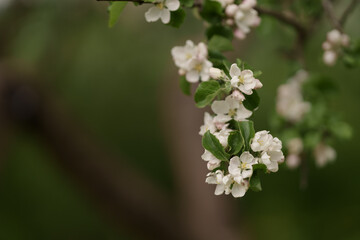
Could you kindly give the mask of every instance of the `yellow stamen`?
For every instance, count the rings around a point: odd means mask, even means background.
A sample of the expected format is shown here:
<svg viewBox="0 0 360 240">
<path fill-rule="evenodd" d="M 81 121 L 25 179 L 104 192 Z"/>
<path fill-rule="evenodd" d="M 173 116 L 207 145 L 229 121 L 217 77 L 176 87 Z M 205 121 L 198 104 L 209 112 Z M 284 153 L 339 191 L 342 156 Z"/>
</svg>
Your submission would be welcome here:
<svg viewBox="0 0 360 240">
<path fill-rule="evenodd" d="M 230 109 L 228 114 L 230 117 L 234 117 L 236 114 L 236 110 L 234 109 Z"/>
<path fill-rule="evenodd" d="M 203 67 L 202 66 L 201 64 L 198 64 L 194 67 L 196 71 L 197 70 L 199 72 L 201 72 Z"/>
<path fill-rule="evenodd" d="M 163 9 L 164 8 L 164 4 L 161 2 L 162 3 L 157 3 L 156 5 L 158 8 Z"/>
</svg>

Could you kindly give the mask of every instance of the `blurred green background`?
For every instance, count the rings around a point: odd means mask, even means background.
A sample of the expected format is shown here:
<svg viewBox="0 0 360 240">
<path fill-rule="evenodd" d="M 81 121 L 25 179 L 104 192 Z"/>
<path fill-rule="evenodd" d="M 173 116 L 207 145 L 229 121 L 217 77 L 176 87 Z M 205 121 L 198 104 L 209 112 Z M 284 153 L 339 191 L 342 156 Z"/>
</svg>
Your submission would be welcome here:
<svg viewBox="0 0 360 240">
<path fill-rule="evenodd" d="M 34 2 L 29 13 L 21 17 L 19 27 L 8 48 L 8 58 L 16 59 L 38 71 L 80 122 L 110 150 L 131 159 L 130 163 L 170 193 L 176 191 L 169 163 L 169 153 L 162 135 L 159 104 L 163 84 L 168 81 L 178 81 L 177 71 L 171 59 L 170 50 L 174 45 L 183 45 L 188 38 L 197 42 L 203 40 L 204 26 L 189 12 L 184 24 L 179 30 L 158 23 L 148 24 L 143 17 L 148 6 L 135 7 L 129 3 L 117 24 L 112 30 L 107 27 L 107 4 L 93 1 L 38 1 Z M 334 111 L 338 112 L 355 128 L 352 140 L 338 143 L 336 147 L 338 154 L 336 162 L 318 170 L 311 162 L 308 190 L 299 190 L 299 172 L 282 168 L 278 173 L 263 176 L 263 190 L 260 194 L 249 191 L 245 197 L 235 200 L 241 210 L 242 224 L 253 239 L 360 239 L 360 230 L 358 226 L 360 219 L 360 181 L 357 175 L 360 166 L 357 152 L 360 140 L 359 133 L 360 69 L 348 70 L 340 63 L 333 68 L 326 68 L 321 61 L 321 44 L 330 26 L 325 20 L 315 32 L 305 54 L 309 70 L 325 73 L 336 79 L 341 92 L 332 103 Z M 131 233 L 124 229 L 117 229 L 104 217 L 92 203 L 50 159 L 54 157 L 33 133 L 20 130 L 12 137 L 9 155 L 2 162 L 0 181 L 0 239 L 134 239 Z M 272 21 L 268 21 L 243 42 L 235 41 L 237 52 L 228 55 L 232 60 L 238 57 L 244 59 L 257 69 L 261 69 L 264 88 L 260 90 L 261 104 L 254 118 L 256 130 L 269 129 L 269 120 L 274 110 L 276 88 L 288 78 L 294 68 L 277 52 L 291 43 L 293 35 L 287 28 Z M 353 13 L 346 26 L 346 31 L 353 38 L 360 38 L 360 6 Z M 11 23 L 5 21 L 7 15 L 15 14 L 16 9 L 11 7 L 0 11 L 0 26 L 11 28 Z M 143 151 L 137 151 L 140 144 Z"/>
</svg>

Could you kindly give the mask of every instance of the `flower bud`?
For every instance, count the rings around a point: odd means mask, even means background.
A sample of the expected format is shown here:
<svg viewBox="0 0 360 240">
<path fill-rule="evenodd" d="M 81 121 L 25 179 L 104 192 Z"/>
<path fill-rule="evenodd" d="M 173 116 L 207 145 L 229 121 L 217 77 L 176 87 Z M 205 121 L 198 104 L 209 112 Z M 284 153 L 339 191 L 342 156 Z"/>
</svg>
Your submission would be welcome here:
<svg viewBox="0 0 360 240">
<path fill-rule="evenodd" d="M 236 29 L 234 32 L 234 36 L 240 40 L 246 39 L 245 38 L 246 36 L 244 32 L 239 29 Z"/>
<path fill-rule="evenodd" d="M 297 168 L 300 164 L 301 160 L 299 156 L 295 154 L 291 154 L 286 157 L 286 164 L 289 169 L 293 169 Z"/>
<path fill-rule="evenodd" d="M 232 97 L 236 100 L 240 101 L 244 101 L 245 100 L 245 96 L 239 91 L 238 90 L 234 90 L 232 93 Z"/>
<path fill-rule="evenodd" d="M 250 10 L 250 9 L 255 7 L 257 3 L 257 1 L 255 0 L 243 0 L 243 1 L 240 5 L 241 9 L 246 10 Z"/>
<path fill-rule="evenodd" d="M 221 69 L 215 68 L 211 67 L 213 68 L 210 68 L 209 73 L 211 78 L 216 79 L 220 79 L 223 75 L 223 73 Z"/>
<path fill-rule="evenodd" d="M 325 51 L 323 56 L 323 60 L 326 65 L 331 66 L 335 65 L 337 58 L 337 56 L 336 52 L 332 51 Z"/>
<path fill-rule="evenodd" d="M 229 5 L 226 7 L 226 8 L 225 12 L 228 17 L 232 17 L 234 16 L 236 11 L 237 11 L 238 7 L 237 5 L 233 4 Z"/>
<path fill-rule="evenodd" d="M 337 45 L 341 43 L 342 39 L 342 34 L 336 29 L 333 30 L 327 33 L 327 40 L 332 44 L 333 44 Z"/>
<path fill-rule="evenodd" d="M 263 84 L 259 81 L 261 80 L 255 79 L 256 85 L 255 84 L 255 89 L 259 89 L 263 87 Z"/>
</svg>

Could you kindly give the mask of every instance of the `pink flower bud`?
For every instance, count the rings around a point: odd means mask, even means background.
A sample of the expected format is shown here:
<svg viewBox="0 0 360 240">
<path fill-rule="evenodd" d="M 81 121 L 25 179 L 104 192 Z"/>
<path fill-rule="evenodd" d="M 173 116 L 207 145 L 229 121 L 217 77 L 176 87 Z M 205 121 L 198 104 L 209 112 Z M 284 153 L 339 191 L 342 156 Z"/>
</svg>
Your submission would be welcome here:
<svg viewBox="0 0 360 240">
<path fill-rule="evenodd" d="M 246 36 L 244 32 L 239 29 L 236 29 L 234 32 L 234 36 L 240 40 L 246 39 L 245 38 Z"/>
<path fill-rule="evenodd" d="M 232 93 L 232 97 L 236 100 L 240 101 L 244 101 L 245 100 L 245 96 L 239 91 L 238 90 L 234 90 Z"/>
<path fill-rule="evenodd" d="M 178 72 L 179 75 L 182 76 L 186 74 L 186 71 L 183 69 L 179 69 Z"/>
<path fill-rule="evenodd" d="M 295 154 L 291 154 L 286 157 L 286 164 L 288 168 L 293 169 L 297 168 L 300 164 L 301 160 L 299 156 Z"/>
<path fill-rule="evenodd" d="M 259 81 L 261 80 L 255 79 L 256 85 L 255 84 L 255 89 L 259 89 L 263 87 L 263 84 Z"/>
<path fill-rule="evenodd" d="M 214 80 L 221 78 L 223 74 L 221 69 L 215 68 L 213 68 L 213 67 L 209 69 L 209 73 L 211 78 L 216 79 Z"/>
</svg>

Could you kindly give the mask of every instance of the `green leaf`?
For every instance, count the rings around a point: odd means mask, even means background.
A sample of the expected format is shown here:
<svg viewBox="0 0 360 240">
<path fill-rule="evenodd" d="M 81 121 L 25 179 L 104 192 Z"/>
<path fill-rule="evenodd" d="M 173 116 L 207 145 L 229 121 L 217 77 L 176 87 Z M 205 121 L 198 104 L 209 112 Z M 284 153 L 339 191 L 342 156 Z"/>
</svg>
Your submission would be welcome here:
<svg viewBox="0 0 360 240">
<path fill-rule="evenodd" d="M 127 3 L 128 2 L 112 2 L 112 3 L 109 7 L 109 22 L 108 24 L 110 28 L 114 26 L 118 20 L 121 14 L 121 13 L 125 7 Z"/>
<path fill-rule="evenodd" d="M 245 148 L 246 150 L 250 150 L 250 142 L 252 138 L 253 138 L 255 134 L 254 125 L 252 121 L 240 121 L 242 122 L 238 122 L 240 130 L 245 141 Z"/>
<path fill-rule="evenodd" d="M 208 47 L 211 51 L 220 52 L 228 51 L 233 50 L 233 46 L 231 41 L 228 39 L 218 35 L 214 35 L 210 40 L 208 44 Z"/>
<path fill-rule="evenodd" d="M 253 74 L 254 78 L 257 78 L 262 75 L 262 71 L 258 70 L 254 71 Z"/>
<path fill-rule="evenodd" d="M 214 135 L 209 132 L 211 131 L 207 131 L 204 135 L 202 139 L 202 144 L 204 148 L 210 152 L 217 158 L 220 160 L 224 161 L 228 161 L 229 157 L 230 157 L 229 154 L 226 153 L 223 146 L 221 145 L 219 141 Z"/>
<path fill-rule="evenodd" d="M 203 3 L 203 6 L 200 12 L 200 16 L 205 20 L 210 23 L 215 24 L 220 24 L 222 21 L 224 13 L 223 14 L 223 9 L 220 3 L 216 1 L 209 0 L 205 0 Z"/>
<path fill-rule="evenodd" d="M 259 171 L 266 172 L 267 170 L 267 169 L 266 165 L 262 164 L 255 164 L 251 167 L 253 167 L 253 171 Z"/>
<path fill-rule="evenodd" d="M 194 0 L 180 0 L 181 5 L 185 7 L 191 8 L 193 6 L 194 2 Z"/>
<path fill-rule="evenodd" d="M 233 31 L 228 27 L 221 25 L 211 25 L 206 31 L 206 35 L 208 40 L 212 38 L 212 37 L 216 35 L 224 37 L 231 40 L 233 39 Z"/>
<path fill-rule="evenodd" d="M 184 94 L 190 96 L 191 94 L 191 84 L 186 80 L 185 76 L 181 76 L 180 79 L 180 88 Z"/>
<path fill-rule="evenodd" d="M 257 91 L 253 90 L 253 94 L 249 95 L 246 95 L 245 93 L 245 100 L 243 102 L 244 107 L 249 110 L 252 111 L 256 109 L 259 105 L 260 101 L 259 95 L 258 95 Z"/>
<path fill-rule="evenodd" d="M 214 80 L 210 80 L 212 81 L 203 82 L 199 85 L 195 93 L 194 99 L 197 107 L 202 108 L 206 106 L 211 103 L 211 102 L 217 95 L 221 93 L 223 89 L 221 88 L 220 83 Z"/>
<path fill-rule="evenodd" d="M 259 171 L 254 171 L 252 177 L 250 179 L 250 189 L 256 192 L 262 191 L 261 183 L 260 178 L 258 172 Z"/>
<path fill-rule="evenodd" d="M 350 139 L 352 136 L 352 129 L 350 125 L 344 122 L 336 121 L 335 123 L 335 121 L 331 123 L 329 128 L 332 133 L 333 134 L 340 139 L 345 139 L 343 140 Z"/>
<path fill-rule="evenodd" d="M 166 25 L 169 25 L 176 28 L 179 28 L 184 21 L 186 15 L 185 11 L 181 8 L 180 8 L 176 11 L 171 11 L 171 15 L 170 22 Z"/>
<path fill-rule="evenodd" d="M 240 132 L 241 131 L 235 131 L 231 132 L 228 138 L 228 144 L 229 148 L 228 153 L 231 155 L 235 155 L 239 153 L 243 147 L 244 145 L 244 140 Z"/>
</svg>

